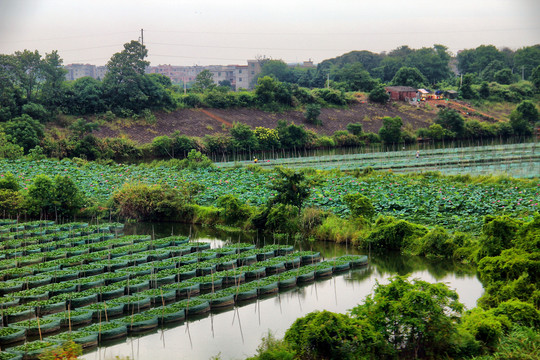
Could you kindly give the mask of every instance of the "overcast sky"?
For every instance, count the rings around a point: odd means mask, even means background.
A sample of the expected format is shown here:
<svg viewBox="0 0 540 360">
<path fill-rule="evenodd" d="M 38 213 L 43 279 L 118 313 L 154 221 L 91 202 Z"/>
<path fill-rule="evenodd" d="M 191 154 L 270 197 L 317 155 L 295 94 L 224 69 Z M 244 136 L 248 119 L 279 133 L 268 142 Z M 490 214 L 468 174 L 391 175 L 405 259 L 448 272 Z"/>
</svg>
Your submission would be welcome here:
<svg viewBox="0 0 540 360">
<path fill-rule="evenodd" d="M 113 53 L 121 51 L 123 43 L 139 39 L 144 28 L 144 44 L 148 47 L 150 65 L 167 64 L 180 65 L 241 64 L 258 56 L 265 56 L 290 62 L 299 62 L 310 59 L 317 63 L 353 50 L 388 51 L 402 45 L 418 48 L 441 44 L 446 45 L 452 53 L 485 44 L 515 49 L 540 43 L 540 0 L 418 0 L 414 1 L 398 0 L 196 0 L 189 1 L 179 0 L 0 0 L 0 54 L 10 54 L 23 49 L 38 50 L 43 55 L 57 49 L 65 64 L 76 63 L 106 64 Z"/>
</svg>

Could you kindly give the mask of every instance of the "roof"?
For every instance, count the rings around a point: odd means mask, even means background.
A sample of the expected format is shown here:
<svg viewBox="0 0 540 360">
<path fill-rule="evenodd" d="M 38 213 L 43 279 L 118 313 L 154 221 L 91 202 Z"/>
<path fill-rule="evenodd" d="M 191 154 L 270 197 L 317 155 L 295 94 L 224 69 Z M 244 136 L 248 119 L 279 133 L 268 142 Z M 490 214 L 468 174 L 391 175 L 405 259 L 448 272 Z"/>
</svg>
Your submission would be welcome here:
<svg viewBox="0 0 540 360">
<path fill-rule="evenodd" d="M 422 94 L 426 94 L 430 93 L 428 90 L 424 89 L 418 89 L 418 92 Z"/>
<path fill-rule="evenodd" d="M 397 92 L 414 92 L 418 91 L 414 88 L 406 86 L 389 86 L 384 88 L 388 91 Z"/>
</svg>

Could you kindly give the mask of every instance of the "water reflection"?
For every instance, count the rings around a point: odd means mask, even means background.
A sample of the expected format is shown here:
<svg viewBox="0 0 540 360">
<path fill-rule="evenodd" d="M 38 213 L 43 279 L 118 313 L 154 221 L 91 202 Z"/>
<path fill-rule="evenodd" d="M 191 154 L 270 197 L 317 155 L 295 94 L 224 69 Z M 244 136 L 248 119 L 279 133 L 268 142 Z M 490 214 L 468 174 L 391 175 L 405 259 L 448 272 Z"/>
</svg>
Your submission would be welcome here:
<svg viewBox="0 0 540 360">
<path fill-rule="evenodd" d="M 457 291 L 462 301 L 469 309 L 475 305 L 483 290 L 474 270 L 456 265 L 449 261 L 432 261 L 417 257 L 409 257 L 394 253 L 386 254 L 370 254 L 370 264 L 365 267 L 344 272 L 330 278 L 292 288 L 267 297 L 240 304 L 228 311 L 214 312 L 206 316 L 163 328 L 151 333 L 121 341 L 92 351 L 83 357 L 88 360 L 112 359 L 116 356 L 124 357 L 129 356 L 132 360 L 154 359 L 208 359 L 220 353 L 222 359 L 242 359 L 254 354 L 261 339 L 269 329 L 279 337 L 283 336 L 286 330 L 297 318 L 315 310 L 326 310 L 344 313 L 363 301 L 372 291 L 377 282 L 386 283 L 393 275 L 405 275 L 431 282 L 444 282 Z M 273 239 L 268 240 L 253 234 L 238 234 L 234 238 L 218 235 L 212 228 L 186 226 L 181 224 L 153 224 L 143 223 L 126 226 L 125 233 L 130 234 L 154 234 L 155 238 L 167 236 L 171 234 L 182 235 L 192 234 L 192 238 L 211 242 L 215 246 L 222 246 L 225 241 L 252 241 L 260 244 L 273 243 Z M 362 254 L 362 251 L 347 245 L 337 245 L 333 243 L 295 243 L 296 248 L 312 249 L 320 252 L 325 259 L 346 254 Z"/>
</svg>

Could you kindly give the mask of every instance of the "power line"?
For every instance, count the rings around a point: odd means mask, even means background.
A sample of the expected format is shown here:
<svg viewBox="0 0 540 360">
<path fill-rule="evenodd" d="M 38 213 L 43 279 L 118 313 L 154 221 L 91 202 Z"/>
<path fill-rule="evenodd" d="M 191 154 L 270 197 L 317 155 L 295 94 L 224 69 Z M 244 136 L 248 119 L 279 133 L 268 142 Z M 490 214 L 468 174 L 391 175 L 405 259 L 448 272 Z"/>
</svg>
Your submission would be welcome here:
<svg viewBox="0 0 540 360">
<path fill-rule="evenodd" d="M 253 35 L 257 36 L 266 35 L 274 35 L 281 36 L 286 35 L 315 36 L 326 35 L 330 36 L 341 35 L 389 35 L 412 34 L 426 34 L 426 31 L 422 30 L 416 31 L 382 32 L 323 32 L 319 33 L 315 32 L 287 32 L 283 33 L 273 32 L 218 32 L 193 31 L 161 30 L 150 30 L 150 32 L 161 33 L 199 34 L 220 35 Z M 482 32 L 504 32 L 513 31 L 536 30 L 540 30 L 540 27 L 530 27 L 528 28 L 506 28 L 508 29 L 500 28 L 483 29 L 465 30 L 446 30 L 444 31 L 430 30 L 429 34 L 477 33 Z"/>
<path fill-rule="evenodd" d="M 197 45 L 189 44 L 167 43 L 160 43 L 150 42 L 149 45 L 175 46 L 187 47 L 200 48 L 208 48 L 229 49 L 233 49 L 256 50 L 265 50 L 288 51 L 348 51 L 350 50 L 338 49 L 314 49 L 292 48 L 256 48 L 252 47 L 232 46 L 224 46 L 216 45 L 218 46 L 208 45 Z"/>
</svg>

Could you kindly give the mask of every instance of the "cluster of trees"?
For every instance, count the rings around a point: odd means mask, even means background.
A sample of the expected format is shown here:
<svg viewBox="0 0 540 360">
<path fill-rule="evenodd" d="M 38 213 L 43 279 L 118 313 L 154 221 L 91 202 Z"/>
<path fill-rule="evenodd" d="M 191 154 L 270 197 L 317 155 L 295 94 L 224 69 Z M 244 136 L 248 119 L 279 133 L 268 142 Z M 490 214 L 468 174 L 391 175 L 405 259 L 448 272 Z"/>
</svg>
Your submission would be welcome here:
<svg viewBox="0 0 540 360">
<path fill-rule="evenodd" d="M 38 51 L 26 50 L 9 55 L 0 55 L 0 121 L 7 121 L 25 114 L 43 123 L 53 119 L 59 113 L 78 115 L 96 114 L 111 110 L 120 115 L 128 116 L 140 112 L 145 109 L 176 109 L 176 104 L 172 95 L 172 86 L 169 78 L 158 74 L 144 74 L 145 69 L 150 63 L 144 59 L 147 55 L 147 49 L 138 42 L 133 41 L 125 44 L 122 51 L 113 55 L 107 65 L 108 72 L 102 82 L 87 76 L 68 83 L 65 78 L 66 71 L 62 66 L 63 61 L 55 50 L 43 58 Z"/>
<path fill-rule="evenodd" d="M 263 59 L 261 76 L 271 76 L 283 82 L 297 84 L 304 87 L 324 87 L 329 85 L 333 88 L 345 91 L 360 91 L 369 92 L 382 83 L 394 85 L 412 86 L 417 88 L 435 86 L 442 88 L 460 85 L 460 81 L 451 70 L 452 56 L 445 46 L 437 44 L 430 48 L 411 49 L 407 46 L 401 46 L 387 53 L 383 52 L 379 54 L 368 51 L 353 51 L 332 59 L 321 62 L 316 69 L 308 69 L 297 67 L 290 67 L 281 60 Z M 522 80 L 528 80 L 533 84 L 527 89 L 520 89 L 528 98 L 540 88 L 540 45 L 529 46 L 513 51 L 507 48 L 499 50 L 492 45 L 483 45 L 473 49 L 463 50 L 456 55 L 456 63 L 458 71 L 471 82 L 480 86 L 483 82 L 487 84 L 496 83 L 500 85 L 509 85 Z M 496 92 L 505 92 L 492 85 L 488 85 Z M 472 98 L 465 90 L 463 98 Z M 497 96 L 504 97 L 504 93 Z"/>
<path fill-rule="evenodd" d="M 56 176 L 53 180 L 45 175 L 37 175 L 29 186 L 23 189 L 19 185 L 18 181 L 15 176 L 8 172 L 0 177 L 0 210 L 3 217 L 12 216 L 18 216 L 21 214 L 41 218 L 71 218 L 80 213 L 81 209 L 87 202 L 84 196 L 70 177 L 66 176 Z"/>
</svg>

